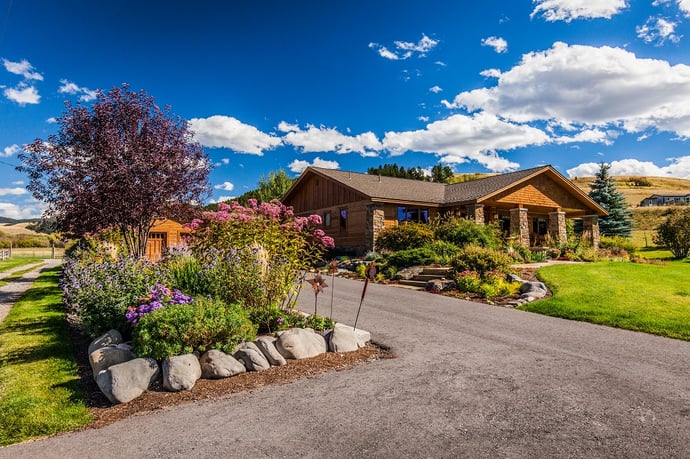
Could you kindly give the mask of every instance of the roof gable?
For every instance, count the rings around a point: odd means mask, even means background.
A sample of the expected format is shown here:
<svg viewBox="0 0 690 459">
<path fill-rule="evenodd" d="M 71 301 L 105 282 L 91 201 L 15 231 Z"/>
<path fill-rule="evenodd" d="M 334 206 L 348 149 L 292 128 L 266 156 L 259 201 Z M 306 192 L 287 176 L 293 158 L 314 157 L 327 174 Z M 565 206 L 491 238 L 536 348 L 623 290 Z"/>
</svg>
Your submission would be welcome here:
<svg viewBox="0 0 690 459">
<path fill-rule="evenodd" d="M 542 174 L 562 189 L 566 191 L 568 195 L 566 199 L 570 204 L 577 203 L 578 207 L 587 209 L 596 214 L 607 215 L 605 210 L 551 166 L 548 165 L 504 174 L 499 174 L 475 180 L 454 184 L 446 184 L 344 171 L 311 167 L 307 168 L 283 198 L 284 202 L 291 200 L 302 186 L 309 181 L 309 177 L 318 176 L 338 183 L 367 199 L 377 201 L 435 204 L 442 206 L 459 205 L 484 202 L 504 197 Z"/>
</svg>

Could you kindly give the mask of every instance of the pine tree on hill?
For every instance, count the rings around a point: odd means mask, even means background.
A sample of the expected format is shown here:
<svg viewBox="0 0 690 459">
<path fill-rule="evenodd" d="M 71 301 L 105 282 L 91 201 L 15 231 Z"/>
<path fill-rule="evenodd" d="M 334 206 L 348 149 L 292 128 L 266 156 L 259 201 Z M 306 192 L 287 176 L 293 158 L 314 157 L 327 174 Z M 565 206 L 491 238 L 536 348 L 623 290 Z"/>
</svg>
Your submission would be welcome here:
<svg viewBox="0 0 690 459">
<path fill-rule="evenodd" d="M 613 177 L 609 175 L 610 165 L 602 162 L 599 171 L 595 176 L 595 180 L 590 185 L 589 197 L 599 204 L 607 211 L 609 216 L 599 218 L 600 233 L 604 236 L 613 236 L 630 237 L 632 229 L 632 220 L 631 213 L 627 208 L 627 204 L 624 195 L 618 191 Z"/>
</svg>

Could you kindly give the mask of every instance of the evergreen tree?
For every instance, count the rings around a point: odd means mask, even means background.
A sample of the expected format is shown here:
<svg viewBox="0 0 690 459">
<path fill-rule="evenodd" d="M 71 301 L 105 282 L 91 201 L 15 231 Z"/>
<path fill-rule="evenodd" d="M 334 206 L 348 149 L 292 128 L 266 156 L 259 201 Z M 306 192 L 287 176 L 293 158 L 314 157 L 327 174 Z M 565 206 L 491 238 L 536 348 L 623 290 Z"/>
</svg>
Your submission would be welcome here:
<svg viewBox="0 0 690 459">
<path fill-rule="evenodd" d="M 599 219 L 600 233 L 604 236 L 614 236 L 631 237 L 632 223 L 631 213 L 627 208 L 627 204 L 624 195 L 617 191 L 616 185 L 613 177 L 609 175 L 610 165 L 602 162 L 599 171 L 595 176 L 595 180 L 590 186 L 589 197 L 599 204 L 607 211 L 609 215 Z"/>
<path fill-rule="evenodd" d="M 432 177 L 432 182 L 445 183 L 449 183 L 454 176 L 453 170 L 447 165 L 443 166 L 440 164 L 436 164 L 438 165 L 433 166 L 431 171 Z"/>
</svg>

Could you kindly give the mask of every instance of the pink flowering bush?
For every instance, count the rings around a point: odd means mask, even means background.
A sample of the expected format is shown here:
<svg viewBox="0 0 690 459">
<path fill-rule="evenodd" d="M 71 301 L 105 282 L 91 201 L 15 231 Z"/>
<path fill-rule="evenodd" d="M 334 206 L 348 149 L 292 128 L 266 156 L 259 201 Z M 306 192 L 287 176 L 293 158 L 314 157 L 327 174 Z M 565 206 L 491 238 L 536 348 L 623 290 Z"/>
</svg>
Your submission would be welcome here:
<svg viewBox="0 0 690 459">
<path fill-rule="evenodd" d="M 220 203 L 216 212 L 205 212 L 201 219 L 194 220 L 190 226 L 194 231 L 188 242 L 193 255 L 201 264 L 205 282 L 210 291 L 204 293 L 220 298 L 229 303 L 240 303 L 250 310 L 277 305 L 283 306 L 294 291 L 297 278 L 321 259 L 325 250 L 334 246 L 334 241 L 316 226 L 322 224 L 320 216 L 312 215 L 307 217 L 295 216 L 292 209 L 275 200 L 270 202 L 258 204 L 256 200 L 250 199 L 246 207 L 236 202 L 230 204 Z"/>
</svg>

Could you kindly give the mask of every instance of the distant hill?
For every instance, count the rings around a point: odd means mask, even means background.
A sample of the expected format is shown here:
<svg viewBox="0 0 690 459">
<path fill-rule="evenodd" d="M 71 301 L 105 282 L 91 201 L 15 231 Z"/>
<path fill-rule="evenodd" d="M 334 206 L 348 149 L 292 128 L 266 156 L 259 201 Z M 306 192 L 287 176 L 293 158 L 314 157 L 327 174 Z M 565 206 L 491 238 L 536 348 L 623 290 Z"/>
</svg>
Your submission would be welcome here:
<svg viewBox="0 0 690 459">
<path fill-rule="evenodd" d="M 686 179 L 665 177 L 643 176 L 613 176 L 618 191 L 622 193 L 625 197 L 629 207 L 633 208 L 638 207 L 641 201 L 645 198 L 655 194 L 690 194 L 690 180 Z M 577 177 L 570 180 L 587 194 L 590 190 L 589 184 L 594 181 L 594 177 Z M 649 186 L 640 186 L 639 183 L 649 182 Z"/>
</svg>

